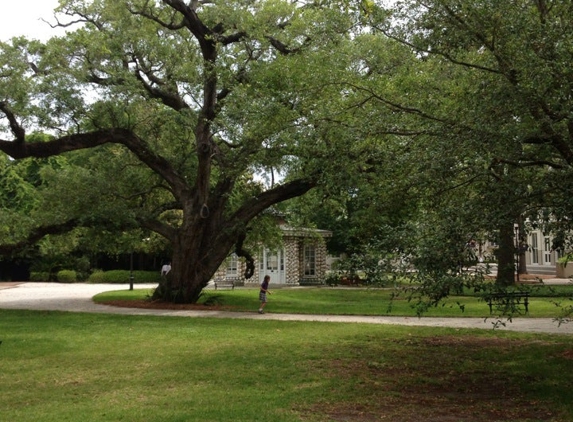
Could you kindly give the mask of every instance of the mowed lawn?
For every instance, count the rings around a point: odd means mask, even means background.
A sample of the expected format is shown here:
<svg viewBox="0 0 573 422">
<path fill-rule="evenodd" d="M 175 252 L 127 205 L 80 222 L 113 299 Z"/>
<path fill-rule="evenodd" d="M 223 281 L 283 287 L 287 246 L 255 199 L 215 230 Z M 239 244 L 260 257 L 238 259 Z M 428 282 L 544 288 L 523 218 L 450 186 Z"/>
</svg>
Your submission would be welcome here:
<svg viewBox="0 0 573 422">
<path fill-rule="evenodd" d="M 410 299 L 405 291 L 397 295 L 394 289 L 335 288 L 321 287 L 319 288 L 287 288 L 273 289 L 268 298 L 267 312 L 284 313 L 342 315 L 379 315 L 414 316 L 422 305 L 418 303 L 418 298 Z M 571 286 L 548 286 L 531 288 L 529 303 L 529 311 L 526 315 L 524 306 L 518 306 L 513 311 L 515 316 L 546 318 L 557 318 L 566 314 L 573 305 L 573 285 Z M 469 293 L 463 296 L 451 296 L 440 303 L 423 310 L 424 316 L 443 317 L 494 317 L 502 313 L 504 307 L 498 308 L 494 307 L 491 315 L 487 302 L 478 294 Z M 258 310 L 258 289 L 239 288 L 232 290 L 205 290 L 199 302 L 218 306 L 226 310 L 250 312 Z M 95 301 L 102 302 L 144 300 L 151 294 L 151 290 L 138 289 L 131 291 L 111 291 L 96 296 Z"/>
<path fill-rule="evenodd" d="M 0 310 L 0 420 L 24 422 L 100 421 L 161 422 L 218 421 L 357 421 L 573 421 L 573 336 L 522 334 L 487 330 L 466 330 L 355 324 L 171 317 L 102 315 L 53 312 Z M 277 293 L 275 307 L 281 295 Z"/>
</svg>

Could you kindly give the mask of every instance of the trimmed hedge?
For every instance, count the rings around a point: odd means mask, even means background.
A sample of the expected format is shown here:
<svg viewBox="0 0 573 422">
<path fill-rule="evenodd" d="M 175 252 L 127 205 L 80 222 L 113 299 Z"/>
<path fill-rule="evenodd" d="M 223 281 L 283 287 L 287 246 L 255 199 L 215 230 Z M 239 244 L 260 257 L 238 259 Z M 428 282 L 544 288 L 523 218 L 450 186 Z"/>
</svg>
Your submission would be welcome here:
<svg viewBox="0 0 573 422">
<path fill-rule="evenodd" d="M 111 271 L 96 271 L 89 276 L 87 283 L 124 284 L 130 282 L 130 270 L 113 270 Z M 161 279 L 161 274 L 157 271 L 133 271 L 134 283 L 159 283 Z"/>
<path fill-rule="evenodd" d="M 76 271 L 72 270 L 62 270 L 57 273 L 57 281 L 63 283 L 72 283 L 77 281 L 77 275 Z"/>
<path fill-rule="evenodd" d="M 61 270 L 56 273 L 55 277 L 55 282 L 68 283 L 73 283 L 78 281 L 78 273 L 73 270 Z M 50 278 L 50 272 L 30 272 L 30 281 L 39 282 L 43 282 L 54 281 L 54 280 Z"/>
<path fill-rule="evenodd" d="M 49 280 L 49 272 L 31 272 L 30 275 L 30 281 L 41 282 L 45 282 Z"/>
</svg>

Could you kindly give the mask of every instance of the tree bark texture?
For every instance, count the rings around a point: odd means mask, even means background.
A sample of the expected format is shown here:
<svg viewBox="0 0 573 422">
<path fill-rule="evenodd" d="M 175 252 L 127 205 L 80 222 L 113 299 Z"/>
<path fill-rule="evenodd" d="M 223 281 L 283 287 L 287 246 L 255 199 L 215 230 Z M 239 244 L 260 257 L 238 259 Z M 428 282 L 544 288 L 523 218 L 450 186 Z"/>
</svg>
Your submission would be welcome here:
<svg viewBox="0 0 573 422">
<path fill-rule="evenodd" d="M 514 233 L 514 226 L 512 220 L 502 225 L 499 230 L 499 240 L 497 252 L 498 264 L 498 269 L 496 279 L 496 284 L 503 286 L 507 286 L 515 284 L 515 256 Z"/>
</svg>

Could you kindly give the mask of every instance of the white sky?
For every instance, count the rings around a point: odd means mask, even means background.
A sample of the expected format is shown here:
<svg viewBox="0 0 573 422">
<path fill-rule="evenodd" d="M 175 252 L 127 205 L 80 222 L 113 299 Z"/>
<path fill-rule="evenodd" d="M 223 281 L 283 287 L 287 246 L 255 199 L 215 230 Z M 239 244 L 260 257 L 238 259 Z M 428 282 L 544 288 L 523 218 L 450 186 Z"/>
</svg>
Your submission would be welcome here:
<svg viewBox="0 0 573 422">
<path fill-rule="evenodd" d="M 58 0 L 0 0 L 0 40 L 5 41 L 15 36 L 25 36 L 29 38 L 36 39 L 45 40 L 50 37 L 62 33 L 62 29 L 53 29 L 45 22 L 40 19 L 42 18 L 53 23 L 53 9 L 58 6 Z"/>
</svg>

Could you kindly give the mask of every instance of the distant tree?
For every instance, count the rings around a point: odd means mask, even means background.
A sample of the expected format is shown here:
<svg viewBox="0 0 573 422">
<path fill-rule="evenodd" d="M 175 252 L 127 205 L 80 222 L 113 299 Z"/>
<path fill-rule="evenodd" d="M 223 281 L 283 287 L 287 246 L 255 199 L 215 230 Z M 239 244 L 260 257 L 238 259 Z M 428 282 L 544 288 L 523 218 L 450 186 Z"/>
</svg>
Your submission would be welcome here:
<svg viewBox="0 0 573 422">
<path fill-rule="evenodd" d="M 417 145 L 417 159 L 429 168 L 422 178 L 433 177 L 436 184 L 428 182 L 429 192 L 434 193 L 455 187 L 475 216 L 481 215 L 481 227 L 498 234 L 499 284 L 511 284 L 514 280 L 516 247 L 513 226 L 527 216 L 535 220 L 547 215 L 548 226 L 570 229 L 570 196 L 569 183 L 573 163 L 572 98 L 570 94 L 573 82 L 571 67 L 567 65 L 572 54 L 573 24 L 565 19 L 573 10 L 569 1 L 507 1 L 503 2 L 442 0 L 396 2 L 387 10 L 370 3 L 364 9 L 373 33 L 396 41 L 411 51 L 415 58 L 406 64 L 411 72 L 402 74 L 401 84 L 389 85 L 387 77 L 361 86 L 370 102 L 378 102 L 380 108 L 393 107 L 396 114 L 407 115 L 396 127 L 409 128 L 412 135 L 410 145 Z M 382 120 L 384 126 L 390 121 Z"/>
</svg>

